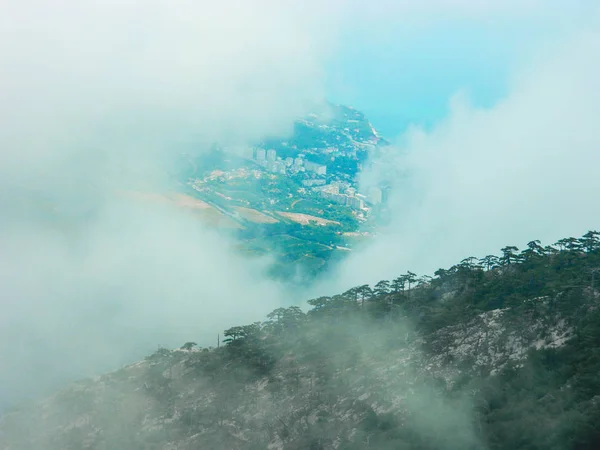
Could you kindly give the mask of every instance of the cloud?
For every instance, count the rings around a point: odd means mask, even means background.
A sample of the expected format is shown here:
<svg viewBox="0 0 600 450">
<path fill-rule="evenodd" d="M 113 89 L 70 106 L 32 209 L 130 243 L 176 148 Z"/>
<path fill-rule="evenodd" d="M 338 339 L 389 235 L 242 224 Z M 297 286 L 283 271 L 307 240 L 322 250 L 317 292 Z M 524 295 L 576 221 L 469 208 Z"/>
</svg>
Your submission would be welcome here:
<svg viewBox="0 0 600 450">
<path fill-rule="evenodd" d="M 266 131 L 285 131 L 310 102 L 320 99 L 320 60 L 327 52 L 336 25 L 318 27 L 322 11 L 316 2 L 307 2 L 305 10 L 270 0 L 176 1 L 152 0 L 146 3 L 135 0 L 97 2 L 86 0 L 77 3 L 66 0 L 50 3 L 38 0 L 6 1 L 0 19 L 3 37 L 0 47 L 0 64 L 2 68 L 0 118 L 5 125 L 1 134 L 4 175 L 18 162 L 35 158 L 42 165 L 57 160 L 56 147 L 61 148 L 60 157 L 64 158 L 67 146 L 76 147 L 77 154 L 84 147 L 107 141 L 137 156 L 193 132 L 209 139 L 241 141 L 260 136 Z"/>
<path fill-rule="evenodd" d="M 327 12 L 335 3 L 305 2 L 301 5 L 270 0 L 178 1 L 150 0 L 69 1 L 7 0 L 0 15 L 0 173 L 0 307 L 3 311 L 0 320 L 0 406 L 19 397 L 35 395 L 66 378 L 98 372 L 143 355 L 159 344 L 173 346 L 193 339 L 204 345 L 216 343 L 216 333 L 232 325 L 259 320 L 282 301 L 292 301 L 279 285 L 264 278 L 264 261 L 248 261 L 235 254 L 228 239 L 206 229 L 193 214 L 165 205 L 137 202 L 116 194 L 126 188 L 161 193 L 170 187 L 163 166 L 179 153 L 181 143 L 207 142 L 244 143 L 267 134 L 287 132 L 295 118 L 323 96 L 321 62 L 332 49 L 337 24 Z"/>
<path fill-rule="evenodd" d="M 360 4 L 342 0 L 291 2 L 271 0 L 176 1 L 148 0 L 67 1 L 10 0 L 3 2 L 0 17 L 0 237 L 0 387 L 0 403 L 42 391 L 64 379 L 112 367 L 159 344 L 176 345 L 187 339 L 214 341 L 215 333 L 229 326 L 259 319 L 281 301 L 291 301 L 287 291 L 263 278 L 261 262 L 252 265 L 236 256 L 228 239 L 206 230 L 194 216 L 172 207 L 133 202 L 114 194 L 123 188 L 162 193 L 169 186 L 163 167 L 184 144 L 217 140 L 240 145 L 264 135 L 289 131 L 293 119 L 324 97 L 322 63 L 335 48 L 339 30 L 376 23 L 378 15 L 368 15 L 369 8 L 395 21 L 405 17 L 392 3 Z M 514 108 L 526 122 L 534 99 L 548 103 L 548 93 L 525 75 L 511 98 L 492 112 L 463 108 L 432 133 L 412 140 L 403 166 L 412 170 L 413 189 L 407 201 L 398 196 L 396 230 L 347 267 L 360 277 L 382 277 L 408 262 L 425 267 L 423 260 L 443 262 L 451 258 L 461 235 L 480 242 L 477 224 L 491 224 L 480 216 L 462 223 L 482 200 L 469 190 L 474 184 L 459 177 L 470 167 L 485 171 L 477 150 L 484 144 L 496 149 L 538 139 L 509 116 Z M 559 102 L 572 98 L 583 86 L 568 87 L 571 76 L 559 60 L 562 78 L 549 88 Z M 588 120 L 574 121 L 568 113 L 555 114 L 580 130 L 579 141 L 589 143 Z M 502 208 L 510 202 L 493 187 L 490 202 Z M 494 231 L 511 224 L 497 210 Z M 454 230 L 456 239 L 448 248 L 446 228 Z M 444 167 L 442 148 L 455 154 Z M 512 186 L 494 170 L 488 177 L 508 185 Z M 516 127 L 510 139 L 498 127 Z M 565 104 L 576 117 L 582 105 Z M 581 63 L 581 52 L 576 52 L 571 63 Z M 443 194 L 449 185 L 459 197 Z M 546 132 L 546 122 L 531 125 Z M 438 214 L 429 216 L 441 205 L 447 208 Z M 373 262 L 368 270 L 360 266 Z"/>
<path fill-rule="evenodd" d="M 445 23 L 456 23 L 460 21 L 470 21 L 474 22 L 506 20 L 514 23 L 517 19 L 530 18 L 541 15 L 546 19 L 550 11 L 561 9 L 559 3 L 536 0 L 429 0 L 425 1 L 403 0 L 382 0 L 371 2 L 366 2 L 362 0 L 348 0 L 347 3 L 360 19 L 363 24 L 370 25 L 372 20 L 378 20 L 383 25 L 395 24 L 404 27 L 437 25 Z"/>
<path fill-rule="evenodd" d="M 600 109 L 600 23 L 591 20 L 567 38 L 549 40 L 528 63 L 514 71 L 508 95 L 491 108 L 473 108 L 466 93 L 459 93 L 452 99 L 449 116 L 429 132 L 418 129 L 411 130 L 364 177 L 365 184 L 381 178 L 385 167 L 388 179 L 393 168 L 394 187 L 391 198 L 392 224 L 376 238 L 370 247 L 356 254 L 342 267 L 337 288 L 394 277 L 408 270 L 430 273 L 439 267 L 448 267 L 466 257 L 497 253 L 504 244 L 524 247 L 529 240 L 540 239 L 548 245 L 565 236 L 579 236 L 600 224 L 600 211 L 596 206 L 600 183 L 597 171 L 600 161 L 600 135 L 596 122 Z"/>
<path fill-rule="evenodd" d="M 543 2 L 536 0 L 527 0 L 523 1 L 513 0 L 431 0 L 420 2 L 412 0 L 384 0 L 370 4 L 369 11 L 376 13 L 394 13 L 417 14 L 437 12 L 450 12 L 464 16 L 479 16 L 499 13 L 497 12 L 512 14 L 529 11 L 533 8 L 537 8 L 541 7 Z M 357 0 L 353 3 L 362 4 L 361 0 Z"/>
</svg>

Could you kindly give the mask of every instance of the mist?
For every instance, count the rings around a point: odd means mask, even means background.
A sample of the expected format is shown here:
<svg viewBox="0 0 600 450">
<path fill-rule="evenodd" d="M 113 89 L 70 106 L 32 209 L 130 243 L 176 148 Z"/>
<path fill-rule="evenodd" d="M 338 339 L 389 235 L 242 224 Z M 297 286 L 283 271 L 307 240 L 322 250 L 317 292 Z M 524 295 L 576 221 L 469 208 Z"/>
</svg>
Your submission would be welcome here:
<svg viewBox="0 0 600 450">
<path fill-rule="evenodd" d="M 85 2 L 20 0 L 3 3 L 0 24 L 3 36 L 0 43 L 0 183 L 2 211 L 0 223 L 0 309 L 0 406 L 19 399 L 33 397 L 70 379 L 112 369 L 143 356 L 159 345 L 173 347 L 193 338 L 206 345 L 216 345 L 217 333 L 233 324 L 259 320 L 276 306 L 292 301 L 279 284 L 265 277 L 267 259 L 250 261 L 235 254 L 231 239 L 206 228 L 193 212 L 175 206 L 131 199 L 126 193 L 163 194 L 172 189 L 166 170 L 186 144 L 201 152 L 203 143 L 217 141 L 229 145 L 249 143 L 263 136 L 290 132 L 293 121 L 322 97 L 320 66 L 335 32 L 335 23 L 321 25 L 328 4 L 285 5 L 272 1 L 139 2 L 135 1 Z"/>
<path fill-rule="evenodd" d="M 409 270 L 431 275 L 437 268 L 448 268 L 466 257 L 496 254 L 507 244 L 523 248 L 530 240 L 539 239 L 546 245 L 568 236 L 580 236 L 590 229 L 596 229 L 600 219 L 596 198 L 600 185 L 596 170 L 600 162 L 600 137 L 596 123 L 600 110 L 600 25 L 597 14 L 590 14 L 586 20 L 562 26 L 565 31 L 528 47 L 511 77 L 507 95 L 490 108 L 474 107 L 466 90 L 449 99 L 449 115 L 429 131 L 413 125 L 362 174 L 362 186 L 368 186 L 384 181 L 391 183 L 390 205 L 391 223 L 364 249 L 354 254 L 338 271 L 338 281 L 332 291 L 394 277 Z"/>
<path fill-rule="evenodd" d="M 600 140 L 593 123 L 599 112 L 600 33 L 595 25 L 544 52 L 516 72 L 509 95 L 491 109 L 476 108 L 461 94 L 452 100 L 451 115 L 430 132 L 414 128 L 364 174 L 363 185 L 393 178 L 392 225 L 364 250 L 357 252 L 321 285 L 296 292 L 266 276 L 270 258 L 248 259 L 236 253 L 233 239 L 204 225 L 193 210 L 151 200 L 152 194 L 167 194 L 174 188 L 166 170 L 186 145 L 200 151 L 205 143 L 244 146 L 265 136 L 291 133 L 293 122 L 325 98 L 323 66 L 329 54 L 335 50 L 338 30 L 359 22 L 365 9 L 352 2 L 312 1 L 293 4 L 268 0 L 186 1 L 53 2 L 11 0 L 0 15 L 0 124 L 0 287 L 0 409 L 48 392 L 70 380 L 110 370 L 140 358 L 160 346 L 173 348 L 193 339 L 206 347 L 215 345 L 218 333 L 231 326 L 263 320 L 268 311 L 300 301 L 315 292 L 344 290 L 361 280 L 372 283 L 408 270 L 430 271 L 468 256 L 494 252 L 503 245 L 584 233 L 600 216 L 593 200 L 600 183 L 594 176 Z M 407 404 L 419 414 L 415 422 L 424 436 L 433 428 L 442 436 L 450 429 L 465 431 L 468 443 L 476 442 L 469 420 L 469 403 L 453 417 L 451 408 L 436 397 L 432 386 L 423 381 Z M 365 332 L 371 339 L 358 350 L 359 359 L 386 358 L 385 338 Z M 411 377 L 400 374 L 380 396 L 407 388 L 421 362 L 420 354 L 404 368 Z M 386 11 L 402 16 L 412 10 L 380 3 L 368 18 L 376 23 Z M 354 342 L 323 352 L 327 362 L 354 349 Z M 482 16 L 479 4 L 463 3 L 467 17 Z M 447 8 L 446 2 L 432 2 L 430 8 Z M 126 194 L 150 194 L 150 201 Z M 484 14 L 496 14 L 498 2 Z"/>
<path fill-rule="evenodd" d="M 267 0 L 117 2 L 8 0 L 0 13 L 0 185 L 2 212 L 0 219 L 0 356 L 0 407 L 24 398 L 32 398 L 68 380 L 111 369 L 145 355 L 160 344 L 171 348 L 193 339 L 206 346 L 215 344 L 217 333 L 233 325 L 261 320 L 271 310 L 306 296 L 303 292 L 292 292 L 264 275 L 270 259 L 248 261 L 235 253 L 231 239 L 205 227 L 192 210 L 130 199 L 122 192 L 163 193 L 172 187 L 164 171 L 184 145 L 217 141 L 226 145 L 245 145 L 264 136 L 289 134 L 294 120 L 324 99 L 324 61 L 336 49 L 339 30 L 392 18 L 402 23 L 437 8 L 449 9 L 447 2 L 432 2 L 428 9 L 395 6 L 383 1 L 372 9 L 351 1 L 285 3 Z M 595 27 L 587 35 L 574 39 L 522 72 L 507 98 L 491 110 L 480 110 L 459 102 L 449 118 L 430 133 L 416 131 L 387 155 L 393 166 L 411 174 L 407 184 L 397 183 L 393 198 L 394 223 L 389 232 L 352 258 L 317 291 L 351 287 L 357 280 L 376 281 L 406 270 L 426 270 L 474 253 L 490 252 L 514 240 L 550 237 L 583 231 L 589 226 L 567 214 L 556 214 L 556 204 L 572 195 L 588 205 L 594 189 L 580 190 L 574 182 L 583 175 L 594 185 L 591 160 L 597 142 L 592 120 L 597 107 L 597 64 L 590 56 L 599 50 Z M 499 12 L 495 1 L 489 9 L 465 1 L 458 16 L 490 17 Z M 528 170 L 542 146 L 548 146 L 546 172 Z M 565 173 L 571 181 L 556 200 L 547 193 Z M 523 215 L 534 203 L 540 213 L 537 227 Z M 538 180 L 527 204 L 522 193 L 529 181 Z M 566 148 L 575 146 L 578 157 L 567 160 Z M 519 177 L 517 184 L 504 185 L 507 177 Z M 561 108 L 547 107 L 553 97 Z M 588 221 L 597 217 L 590 206 Z"/>
</svg>

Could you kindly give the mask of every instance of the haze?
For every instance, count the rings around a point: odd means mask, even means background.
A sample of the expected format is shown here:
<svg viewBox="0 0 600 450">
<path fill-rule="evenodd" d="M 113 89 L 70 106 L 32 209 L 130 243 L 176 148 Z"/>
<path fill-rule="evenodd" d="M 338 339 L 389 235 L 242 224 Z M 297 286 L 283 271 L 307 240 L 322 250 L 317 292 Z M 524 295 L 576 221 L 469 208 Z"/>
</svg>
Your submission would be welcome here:
<svg viewBox="0 0 600 450">
<path fill-rule="evenodd" d="M 377 30 L 403 30 L 399 42 L 386 41 L 391 53 L 410 46 L 412 24 L 418 24 L 419 33 L 458 29 L 466 22 L 499 20 L 495 33 L 504 34 L 515 21 L 538 31 L 560 25 L 527 43 L 525 53 L 506 60 L 507 90 L 487 99 L 487 107 L 474 106 L 457 96 L 448 115 L 429 131 L 409 131 L 388 154 L 386 165 L 409 175 L 408 181 L 395 183 L 393 227 L 362 253 L 355 255 L 321 287 L 306 286 L 310 294 L 390 277 L 407 269 L 431 271 L 435 265 L 494 251 L 507 243 L 521 245 L 534 238 L 555 239 L 596 227 L 600 213 L 594 205 L 599 138 L 594 121 L 598 115 L 600 23 L 592 2 L 546 7 L 537 2 L 428 2 L 375 2 L 374 8 L 357 1 L 297 2 L 255 1 L 117 1 L 91 2 L 8 0 L 0 7 L 0 184 L 3 210 L 0 220 L 0 308 L 0 405 L 37 394 L 67 379 L 109 369 L 141 356 L 158 345 L 175 346 L 191 339 L 213 345 L 217 333 L 228 326 L 259 320 L 272 309 L 305 298 L 264 277 L 264 260 L 251 263 L 236 254 L 229 239 L 205 228 L 192 215 L 166 206 L 132 202 L 117 194 L 123 191 L 163 192 L 166 185 L 164 169 L 184 141 L 197 140 L 242 144 L 269 134 L 290 132 L 293 120 L 325 98 L 370 87 L 352 83 L 352 72 L 369 69 L 357 61 L 347 66 L 332 63 L 348 49 L 345 39 L 353 30 L 364 36 L 380 36 Z M 40 211 L 40 198 L 59 206 L 59 223 Z M 376 171 L 364 174 L 366 183 L 383 175 Z M 416 121 L 438 120 L 439 112 Z M 352 105 L 376 111 L 377 104 Z M 376 39 L 366 39 L 361 45 L 376 45 Z M 334 82 L 341 74 L 345 87 Z"/>
</svg>

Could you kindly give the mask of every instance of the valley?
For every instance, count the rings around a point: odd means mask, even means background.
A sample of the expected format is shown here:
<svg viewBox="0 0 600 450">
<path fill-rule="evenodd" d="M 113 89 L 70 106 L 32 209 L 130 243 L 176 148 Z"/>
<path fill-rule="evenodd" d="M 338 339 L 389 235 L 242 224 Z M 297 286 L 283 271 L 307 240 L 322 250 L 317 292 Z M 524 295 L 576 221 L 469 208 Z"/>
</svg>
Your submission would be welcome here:
<svg viewBox="0 0 600 450">
<path fill-rule="evenodd" d="M 304 280 L 314 279 L 332 262 L 342 259 L 358 242 L 353 233 L 360 231 L 362 240 L 376 233 L 381 212 L 385 210 L 388 190 L 387 185 L 363 187 L 359 185 L 360 172 L 371 158 L 383 150 L 389 143 L 381 138 L 363 114 L 349 107 L 327 104 L 327 108 L 320 114 L 313 113 L 295 123 L 293 135 L 282 138 L 269 138 L 253 146 L 242 147 L 213 145 L 209 150 L 183 152 L 181 156 L 181 170 L 175 178 L 180 197 L 189 200 L 179 203 L 186 208 L 198 201 L 206 206 L 200 216 L 209 224 L 225 230 L 235 229 L 240 242 L 239 248 L 248 254 L 263 254 L 275 252 L 278 266 L 271 274 L 286 279 L 289 274 L 301 272 Z"/>
</svg>

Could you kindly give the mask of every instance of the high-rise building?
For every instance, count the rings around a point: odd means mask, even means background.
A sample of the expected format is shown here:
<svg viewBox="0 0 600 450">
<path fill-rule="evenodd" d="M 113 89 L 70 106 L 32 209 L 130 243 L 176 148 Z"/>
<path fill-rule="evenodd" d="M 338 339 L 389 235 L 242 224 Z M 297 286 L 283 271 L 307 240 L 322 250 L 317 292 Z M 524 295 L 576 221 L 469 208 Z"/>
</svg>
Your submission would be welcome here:
<svg viewBox="0 0 600 450">
<path fill-rule="evenodd" d="M 353 207 L 355 209 L 362 209 L 364 208 L 364 204 L 363 200 L 357 197 L 352 197 L 352 202 L 351 207 Z"/>
<path fill-rule="evenodd" d="M 376 187 L 371 187 L 368 192 L 368 198 L 370 203 L 376 205 L 376 204 L 380 204 L 382 201 L 382 190 Z"/>
<path fill-rule="evenodd" d="M 305 161 L 304 165 L 306 169 L 307 170 L 315 173 L 318 175 L 326 175 L 326 166 L 313 162 L 309 161 Z"/>
<path fill-rule="evenodd" d="M 266 153 L 266 157 L 268 161 L 275 161 L 276 159 L 276 151 L 273 149 L 268 149 Z"/>
<path fill-rule="evenodd" d="M 264 161 L 266 158 L 266 151 L 263 149 L 257 149 L 256 152 L 256 160 L 259 161 Z"/>
<path fill-rule="evenodd" d="M 334 194 L 339 194 L 339 184 L 335 182 L 333 182 L 326 186 L 325 189 L 328 192 Z"/>
</svg>

